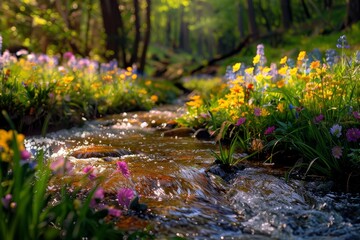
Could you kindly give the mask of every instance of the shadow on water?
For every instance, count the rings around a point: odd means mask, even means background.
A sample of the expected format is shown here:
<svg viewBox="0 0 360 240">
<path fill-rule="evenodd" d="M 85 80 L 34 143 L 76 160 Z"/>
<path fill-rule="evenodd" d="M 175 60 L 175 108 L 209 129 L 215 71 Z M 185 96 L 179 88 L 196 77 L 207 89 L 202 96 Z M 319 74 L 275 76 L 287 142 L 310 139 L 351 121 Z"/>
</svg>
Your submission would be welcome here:
<svg viewBox="0 0 360 240">
<path fill-rule="evenodd" d="M 206 171 L 214 160 L 209 151 L 216 148 L 213 142 L 198 140 L 192 137 L 163 137 L 162 134 L 169 120 L 173 119 L 178 115 L 174 108 L 115 115 L 87 123 L 83 128 L 75 128 L 48 134 L 45 138 L 35 137 L 26 140 L 27 148 L 35 150 L 41 148 L 46 149 L 50 160 L 60 156 L 68 156 L 69 160 L 74 163 L 79 176 L 84 166 L 92 165 L 105 180 L 102 185 L 106 192 L 113 194 L 119 188 L 128 184 L 121 176 L 112 174 L 116 168 L 116 161 L 123 160 L 127 162 L 131 173 L 133 182 L 142 202 L 148 205 L 148 211 L 141 216 L 133 215 L 122 217 L 117 226 L 126 229 L 141 230 L 147 227 L 159 240 L 177 236 L 192 239 L 341 239 L 360 239 L 360 196 L 356 195 L 322 192 L 319 183 L 305 182 L 294 180 L 288 182 L 266 169 L 250 163 L 230 181 L 225 181 L 218 176 Z"/>
</svg>

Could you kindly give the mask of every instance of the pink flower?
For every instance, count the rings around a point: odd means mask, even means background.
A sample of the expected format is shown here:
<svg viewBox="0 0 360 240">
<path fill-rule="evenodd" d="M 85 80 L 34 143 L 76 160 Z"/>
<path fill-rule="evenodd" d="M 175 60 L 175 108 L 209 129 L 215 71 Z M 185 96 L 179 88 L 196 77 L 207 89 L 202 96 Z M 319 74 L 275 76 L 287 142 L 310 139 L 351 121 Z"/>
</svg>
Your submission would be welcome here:
<svg viewBox="0 0 360 240">
<path fill-rule="evenodd" d="M 1 200 L 3 207 L 7 209 L 10 207 L 11 199 L 12 201 L 12 195 L 10 194 L 8 194 L 4 196 Z"/>
<path fill-rule="evenodd" d="M 128 208 L 129 208 L 131 201 L 134 197 L 134 193 L 132 189 L 128 188 L 123 188 L 119 190 L 117 194 L 118 202 L 121 206 Z"/>
<path fill-rule="evenodd" d="M 102 187 L 100 187 L 96 189 L 92 197 L 90 204 L 91 207 L 96 207 L 100 201 L 104 198 L 104 191 Z"/>
<path fill-rule="evenodd" d="M 31 157 L 31 153 L 29 151 L 25 150 L 24 150 L 22 151 L 21 152 L 21 159 L 23 160 L 27 160 Z"/>
<path fill-rule="evenodd" d="M 254 115 L 257 116 L 261 116 L 261 109 L 257 107 L 254 109 Z"/>
<path fill-rule="evenodd" d="M 332 154 L 334 158 L 339 159 L 340 159 L 340 158 L 342 155 L 342 147 L 338 146 L 336 146 L 332 148 Z"/>
<path fill-rule="evenodd" d="M 94 180 L 96 177 L 96 172 L 94 167 L 90 165 L 89 165 L 85 167 L 84 167 L 82 171 L 86 174 L 87 174 L 90 180 Z"/>
<path fill-rule="evenodd" d="M 322 120 L 323 122 L 324 116 L 325 115 L 321 114 L 319 115 L 314 118 L 314 122 L 316 123 L 320 123 Z"/>
<path fill-rule="evenodd" d="M 347 130 L 346 135 L 348 142 L 357 142 L 357 141 L 360 137 L 360 129 L 356 128 L 352 128 Z"/>
<path fill-rule="evenodd" d="M 241 119 L 240 117 L 235 125 L 238 126 L 239 126 L 245 123 L 246 119 L 247 118 L 243 117 Z"/>
<path fill-rule="evenodd" d="M 51 170 L 56 174 L 64 174 L 66 173 L 71 174 L 74 166 L 70 161 L 65 160 L 65 158 L 64 157 L 60 157 L 55 160 L 56 161 L 51 162 L 50 167 Z"/>
<path fill-rule="evenodd" d="M 127 163 L 124 161 L 118 161 L 117 164 L 117 171 L 121 172 L 122 173 L 124 177 L 129 178 L 130 176 L 130 172 L 128 168 Z"/>
<path fill-rule="evenodd" d="M 354 110 L 353 115 L 357 120 L 360 120 L 360 113 L 356 111 L 355 112 Z"/>
<path fill-rule="evenodd" d="M 275 126 L 271 126 L 267 128 L 264 133 L 266 135 L 272 134 L 275 130 Z"/>
<path fill-rule="evenodd" d="M 121 210 L 113 208 L 109 208 L 107 209 L 108 211 L 108 215 L 116 217 L 120 217 L 121 215 Z"/>
</svg>

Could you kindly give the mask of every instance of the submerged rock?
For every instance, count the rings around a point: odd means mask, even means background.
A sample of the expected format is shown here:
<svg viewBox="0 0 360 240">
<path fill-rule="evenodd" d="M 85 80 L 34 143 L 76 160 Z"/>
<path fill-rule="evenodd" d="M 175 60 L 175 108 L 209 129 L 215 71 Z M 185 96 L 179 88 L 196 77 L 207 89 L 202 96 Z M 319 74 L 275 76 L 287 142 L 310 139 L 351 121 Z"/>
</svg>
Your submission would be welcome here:
<svg viewBox="0 0 360 240">
<path fill-rule="evenodd" d="M 71 156 L 77 158 L 95 158 L 114 157 L 119 157 L 127 155 L 130 155 L 135 154 L 130 151 L 131 150 L 115 148 L 114 147 L 97 145 L 97 146 L 82 147 L 71 152 L 70 152 L 69 156 Z"/>
<path fill-rule="evenodd" d="M 189 128 L 183 127 L 181 128 L 177 128 L 169 130 L 166 131 L 162 133 L 162 136 L 167 137 L 176 137 L 174 136 L 181 137 L 188 137 L 194 134 L 195 130 L 193 128 Z"/>
</svg>

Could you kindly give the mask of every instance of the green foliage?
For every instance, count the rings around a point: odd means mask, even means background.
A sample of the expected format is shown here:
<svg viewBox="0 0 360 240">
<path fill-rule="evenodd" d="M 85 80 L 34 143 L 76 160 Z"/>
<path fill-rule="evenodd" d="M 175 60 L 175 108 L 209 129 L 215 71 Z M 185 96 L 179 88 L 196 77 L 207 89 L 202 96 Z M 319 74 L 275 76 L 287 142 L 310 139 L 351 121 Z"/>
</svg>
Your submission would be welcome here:
<svg viewBox="0 0 360 240">
<path fill-rule="evenodd" d="M 202 126 L 206 126 L 210 131 L 219 132 L 218 139 L 235 139 L 241 146 L 241 150 L 252 156 L 256 153 L 267 161 L 276 163 L 281 161 L 286 164 L 295 164 L 304 168 L 304 175 L 313 174 L 322 175 L 342 181 L 360 169 L 358 158 L 359 154 L 360 129 L 359 68 L 359 53 L 347 55 L 347 39 L 343 35 L 338 41 L 338 46 L 340 53 L 337 58 L 332 58 L 329 54 L 324 57 L 324 62 L 313 57 L 312 53 L 300 52 L 297 58 L 297 63 L 291 63 L 287 57 L 282 58 L 278 68 L 268 67 L 262 63 L 260 54 L 253 58 L 253 67 L 249 66 L 242 68 L 240 63 L 234 65 L 228 69 L 226 76 L 228 80 L 227 87 L 220 90 L 210 101 L 204 93 L 202 98 L 192 99 L 187 104 L 187 113 L 178 119 L 181 125 L 196 126 L 193 119 L 202 119 Z M 221 149 L 220 154 L 216 154 L 216 158 L 224 162 L 232 162 L 230 150 Z M 209 117 L 201 118 L 203 113 L 208 113 Z M 296 163 L 299 159 L 303 159 L 301 164 Z"/>
</svg>

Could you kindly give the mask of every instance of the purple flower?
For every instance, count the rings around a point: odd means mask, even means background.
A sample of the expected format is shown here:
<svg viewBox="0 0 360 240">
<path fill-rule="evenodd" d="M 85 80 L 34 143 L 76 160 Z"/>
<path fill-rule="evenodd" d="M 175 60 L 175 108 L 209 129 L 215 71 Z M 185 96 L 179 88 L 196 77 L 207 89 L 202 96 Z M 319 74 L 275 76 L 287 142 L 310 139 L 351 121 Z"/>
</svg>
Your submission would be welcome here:
<svg viewBox="0 0 360 240">
<path fill-rule="evenodd" d="M 104 198 L 104 191 L 102 187 L 100 187 L 96 189 L 92 197 L 90 204 L 91 207 L 96 207 L 100 201 Z"/>
<path fill-rule="evenodd" d="M 50 168 L 54 173 L 55 174 L 62 174 L 66 173 L 71 174 L 72 171 L 74 166 L 70 161 L 66 161 L 63 157 L 60 157 L 55 160 L 56 161 L 51 162 L 50 167 Z"/>
<path fill-rule="evenodd" d="M 314 122 L 317 123 L 319 123 L 324 120 L 324 116 L 325 115 L 321 114 L 319 115 L 314 118 Z"/>
<path fill-rule="evenodd" d="M 94 193 L 93 198 L 101 200 L 104 198 L 104 191 L 102 187 L 99 187 L 99 189 L 98 187 Z"/>
<path fill-rule="evenodd" d="M 340 158 L 342 155 L 342 147 L 338 146 L 334 146 L 332 149 L 332 154 L 334 158 L 339 159 L 340 159 Z"/>
<path fill-rule="evenodd" d="M 12 196 L 11 194 L 7 194 L 6 196 L 1 199 L 2 204 L 7 210 L 10 206 L 11 200 L 12 200 Z"/>
<path fill-rule="evenodd" d="M 130 176 L 130 172 L 128 168 L 127 163 L 124 161 L 118 161 L 117 164 L 117 171 L 121 172 L 122 173 L 124 177 L 129 178 Z"/>
<path fill-rule="evenodd" d="M 266 135 L 272 134 L 275 130 L 275 126 L 271 126 L 267 128 L 264 133 Z"/>
<path fill-rule="evenodd" d="M 360 129 L 356 128 L 350 128 L 352 129 L 348 129 L 346 133 L 346 137 L 349 142 L 357 142 L 357 141 L 360 137 Z"/>
<path fill-rule="evenodd" d="M 121 210 L 113 208 L 109 208 L 107 209 L 108 211 L 108 215 L 116 217 L 120 217 L 121 215 Z"/>
<path fill-rule="evenodd" d="M 355 112 L 354 110 L 353 115 L 355 118 L 355 119 L 360 120 L 360 113 L 356 111 Z"/>
<path fill-rule="evenodd" d="M 341 35 L 337 41 L 337 43 L 336 47 L 339 48 L 350 48 L 350 44 L 349 46 L 347 39 L 345 35 L 342 35 L 342 37 Z"/>
<path fill-rule="evenodd" d="M 338 124 L 334 124 L 330 129 L 330 133 L 334 136 L 336 136 L 338 138 L 342 135 L 341 130 L 342 132 L 342 126 L 341 126 Z"/>
<path fill-rule="evenodd" d="M 257 116 L 261 116 L 261 109 L 257 107 L 255 108 L 254 109 L 254 115 Z"/>
<path fill-rule="evenodd" d="M 21 151 L 21 158 L 22 160 L 26 160 L 30 158 L 31 157 L 31 153 L 29 151 L 25 150 Z"/>
<path fill-rule="evenodd" d="M 94 180 L 96 177 L 96 172 L 94 167 L 90 165 L 89 165 L 85 167 L 84 167 L 82 171 L 86 174 L 87 174 L 90 180 Z"/>
<path fill-rule="evenodd" d="M 128 208 L 129 208 L 131 201 L 134 197 L 134 193 L 132 189 L 128 188 L 123 188 L 119 190 L 117 194 L 118 202 L 121 206 Z"/>
<path fill-rule="evenodd" d="M 247 118 L 243 117 L 241 119 L 240 117 L 235 125 L 238 126 L 239 126 L 245 123 L 246 119 Z"/>
</svg>

